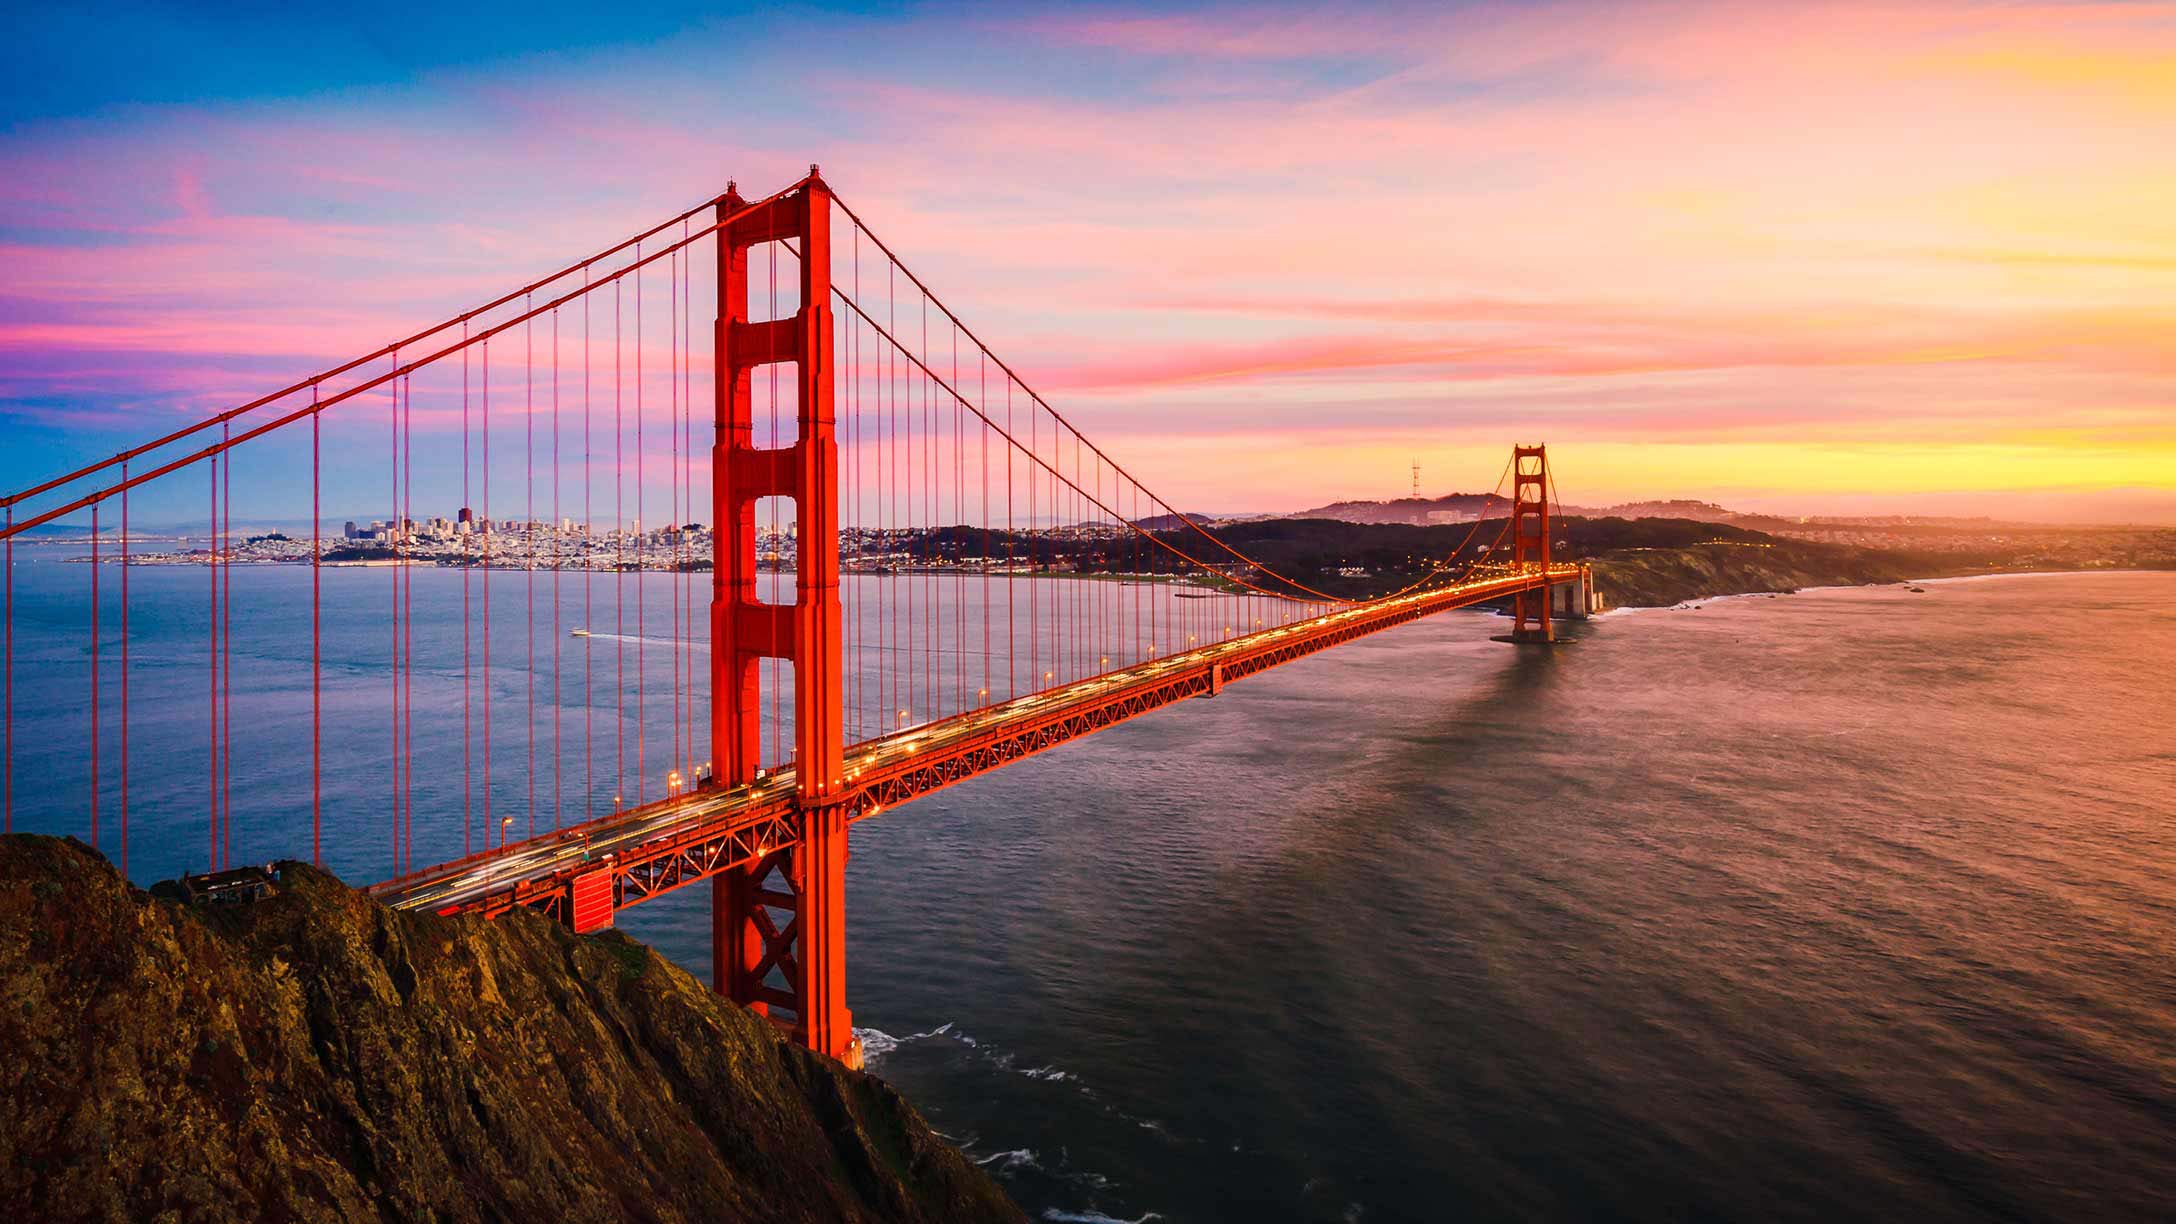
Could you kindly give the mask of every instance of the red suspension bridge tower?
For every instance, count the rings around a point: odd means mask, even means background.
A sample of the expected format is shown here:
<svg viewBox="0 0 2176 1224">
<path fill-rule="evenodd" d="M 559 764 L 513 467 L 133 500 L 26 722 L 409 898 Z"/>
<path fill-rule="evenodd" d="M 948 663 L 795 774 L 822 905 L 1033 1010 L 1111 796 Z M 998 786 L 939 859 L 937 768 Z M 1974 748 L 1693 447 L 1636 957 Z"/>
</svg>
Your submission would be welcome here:
<svg viewBox="0 0 2176 1224">
<path fill-rule="evenodd" d="M 830 223 L 832 195 L 813 167 L 803 187 L 751 210 L 732 185 L 718 207 L 714 484 L 715 562 L 710 619 L 714 785 L 753 783 L 759 766 L 760 668 L 766 657 L 791 664 L 799 837 L 793 845 L 713 877 L 713 966 L 717 991 L 783 1023 L 789 1011 L 795 1037 L 810 1048 L 857 1065 L 861 1055 L 845 1002 L 845 876 L 849 811 L 839 792 L 845 743 L 839 576 L 839 463 L 835 430 Z M 759 498 L 791 498 L 798 539 L 794 603 L 765 603 L 757 591 L 756 506 Z M 765 321 L 749 320 L 749 248 L 774 240 L 791 244 L 800 254 L 799 306 L 793 315 Z M 797 433 L 792 445 L 761 450 L 754 445 L 752 372 L 771 363 L 795 366 Z"/>
<path fill-rule="evenodd" d="M 1551 559 L 1548 486 L 1549 478 L 1545 445 L 1515 447 L 1511 477 L 1514 491 L 1510 527 L 1513 565 L 1523 570 L 1532 567 L 1546 567 Z M 1552 592 L 1546 585 L 1530 590 L 1523 590 L 1513 597 L 1514 627 L 1510 640 L 1516 643 L 1552 643 L 1556 640 L 1551 616 Z"/>
</svg>

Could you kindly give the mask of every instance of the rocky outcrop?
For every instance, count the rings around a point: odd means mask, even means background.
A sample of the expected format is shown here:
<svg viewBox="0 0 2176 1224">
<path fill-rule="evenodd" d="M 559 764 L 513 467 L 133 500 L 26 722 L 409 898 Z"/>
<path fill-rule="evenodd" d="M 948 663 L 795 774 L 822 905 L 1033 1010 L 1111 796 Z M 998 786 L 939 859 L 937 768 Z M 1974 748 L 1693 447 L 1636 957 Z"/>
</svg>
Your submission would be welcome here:
<svg viewBox="0 0 2176 1224">
<path fill-rule="evenodd" d="M 1596 589 L 1608 608 L 1673 605 L 1688 600 L 1724 595 L 1795 591 L 1804 587 L 1850 585 L 1903 581 L 1926 568 L 1910 558 L 1858 549 L 1774 539 L 1768 543 L 1728 541 L 1684 547 L 1618 549 L 1594 555 Z"/>
<path fill-rule="evenodd" d="M 769 1024 L 720 999 L 649 949 L 615 932 L 583 937 L 528 913 L 487 921 L 392 912 L 311 867 L 286 864 L 277 894 L 243 907 L 188 907 L 137 891 L 81 843 L 21 834 L 0 839 L 0 1205 L 12 1220 L 980 1221 L 1021 1219 L 1009 1200 L 882 1082 L 782 1042 Z"/>
</svg>

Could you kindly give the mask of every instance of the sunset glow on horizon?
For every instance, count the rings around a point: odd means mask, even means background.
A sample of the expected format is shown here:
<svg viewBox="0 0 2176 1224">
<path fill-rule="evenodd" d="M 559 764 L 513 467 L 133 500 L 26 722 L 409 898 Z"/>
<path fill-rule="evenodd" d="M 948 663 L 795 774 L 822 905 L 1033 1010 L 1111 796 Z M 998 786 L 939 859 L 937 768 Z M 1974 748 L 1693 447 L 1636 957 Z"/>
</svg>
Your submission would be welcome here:
<svg viewBox="0 0 2176 1224">
<path fill-rule="evenodd" d="M 792 182 L 811 162 L 1033 386 L 1176 505 L 1211 512 L 1294 510 L 1342 498 L 1403 496 L 1416 461 L 1426 494 L 1486 488 L 1512 441 L 1548 441 L 1567 500 L 1587 505 L 1682 496 L 1778 513 L 1897 512 L 2176 522 L 2176 5 L 1919 3 L 1873 5 L 1579 4 L 1316 8 L 988 8 L 903 15 L 799 7 L 609 29 L 573 12 L 544 14 L 488 49 L 428 11 L 338 19 L 28 15 L 8 51 L 0 145 L 0 429 L 0 485 L 18 486 L 237 402 L 449 314 L 737 182 L 755 194 Z M 266 77 L 209 66 L 243 45 L 282 63 Z"/>
</svg>

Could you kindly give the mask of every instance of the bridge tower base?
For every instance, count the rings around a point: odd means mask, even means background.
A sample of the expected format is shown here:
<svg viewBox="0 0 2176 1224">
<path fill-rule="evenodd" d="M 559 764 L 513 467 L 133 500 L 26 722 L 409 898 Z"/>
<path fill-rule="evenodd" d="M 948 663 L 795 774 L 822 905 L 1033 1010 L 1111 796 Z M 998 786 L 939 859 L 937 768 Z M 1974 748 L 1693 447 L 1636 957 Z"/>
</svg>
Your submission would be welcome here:
<svg viewBox="0 0 2176 1224">
<path fill-rule="evenodd" d="M 751 209 L 732 186 L 718 204 L 715 441 L 713 449 L 713 521 L 716 525 L 711 622 L 712 748 L 718 786 L 754 783 L 760 766 L 761 664 L 768 657 L 792 663 L 795 767 L 799 822 L 795 843 L 746 866 L 719 873 L 713 886 L 713 988 L 786 1027 L 803 1046 L 859 1067 L 863 1058 L 845 1002 L 845 883 L 849 813 L 834 797 L 844 776 L 844 710 L 838 550 L 839 478 L 835 423 L 829 190 L 813 167 L 801 187 Z M 794 501 L 797 543 L 795 603 L 767 604 L 757 597 L 755 505 L 768 496 Z M 768 242 L 790 243 L 800 271 L 799 308 L 792 316 L 749 321 L 749 250 Z M 754 445 L 752 371 L 769 364 L 795 365 L 797 435 L 790 446 L 759 449 Z"/>
</svg>

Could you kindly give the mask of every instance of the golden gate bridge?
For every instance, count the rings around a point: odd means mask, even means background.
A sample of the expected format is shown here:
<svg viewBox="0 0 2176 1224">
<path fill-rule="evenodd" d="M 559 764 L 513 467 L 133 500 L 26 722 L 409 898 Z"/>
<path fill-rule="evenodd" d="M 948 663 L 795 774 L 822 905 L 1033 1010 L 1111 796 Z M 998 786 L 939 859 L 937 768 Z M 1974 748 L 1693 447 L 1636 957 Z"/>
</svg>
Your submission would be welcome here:
<svg viewBox="0 0 2176 1224">
<path fill-rule="evenodd" d="M 346 363 L 5 497 L 5 827 L 82 829 L 128 864 L 131 755 L 131 574 L 146 563 L 130 515 L 148 497 L 187 498 L 208 516 L 202 545 L 179 558 L 204 569 L 201 708 L 135 731 L 204 766 L 193 792 L 162 776 L 159 804 L 201 806 L 205 871 L 238 864 L 234 766 L 275 704 L 268 685 L 233 671 L 253 632 L 309 642 L 308 683 L 309 855 L 384 876 L 370 890 L 394 907 L 489 915 L 527 907 L 593 932 L 623 908 L 700 881 L 712 882 L 714 987 L 825 1054 L 859 1063 L 845 992 L 845 869 L 851 824 L 1039 752 L 1281 664 L 1438 612 L 1508 599 L 1514 643 L 1553 642 L 1555 617 L 1586 610 L 1590 575 L 1551 558 L 1552 483 L 1544 447 L 1517 446 L 1497 483 L 1509 510 L 1484 541 L 1485 518 L 1405 588 L 1367 600 L 1337 597 L 1248 556 L 1144 486 L 993 353 L 812 169 L 800 182 L 753 202 L 733 189 L 530 284 Z M 325 572 L 358 550 L 323 533 L 324 493 L 368 478 L 392 509 L 364 553 L 383 573 L 383 611 L 382 806 L 360 821 L 377 849 L 327 844 L 325 737 L 358 733 L 351 711 L 326 710 Z M 17 813 L 17 543 L 53 525 L 88 526 L 89 595 L 81 617 L 35 630 L 82 644 L 81 706 L 40 693 L 45 758 L 85 761 L 80 810 Z M 257 564 L 234 524 L 297 508 L 307 489 L 308 622 L 249 626 Z M 451 567 L 459 583 L 427 582 L 423 600 L 458 601 L 460 646 L 417 639 L 417 577 Z M 459 709 L 460 753 L 416 739 L 418 659 L 426 708 Z M 300 767 L 278 764 L 290 819 L 249 836 L 300 850 Z M 458 484 L 463 514 L 449 532 L 415 519 L 417 473 L 431 496 Z"/>
</svg>

